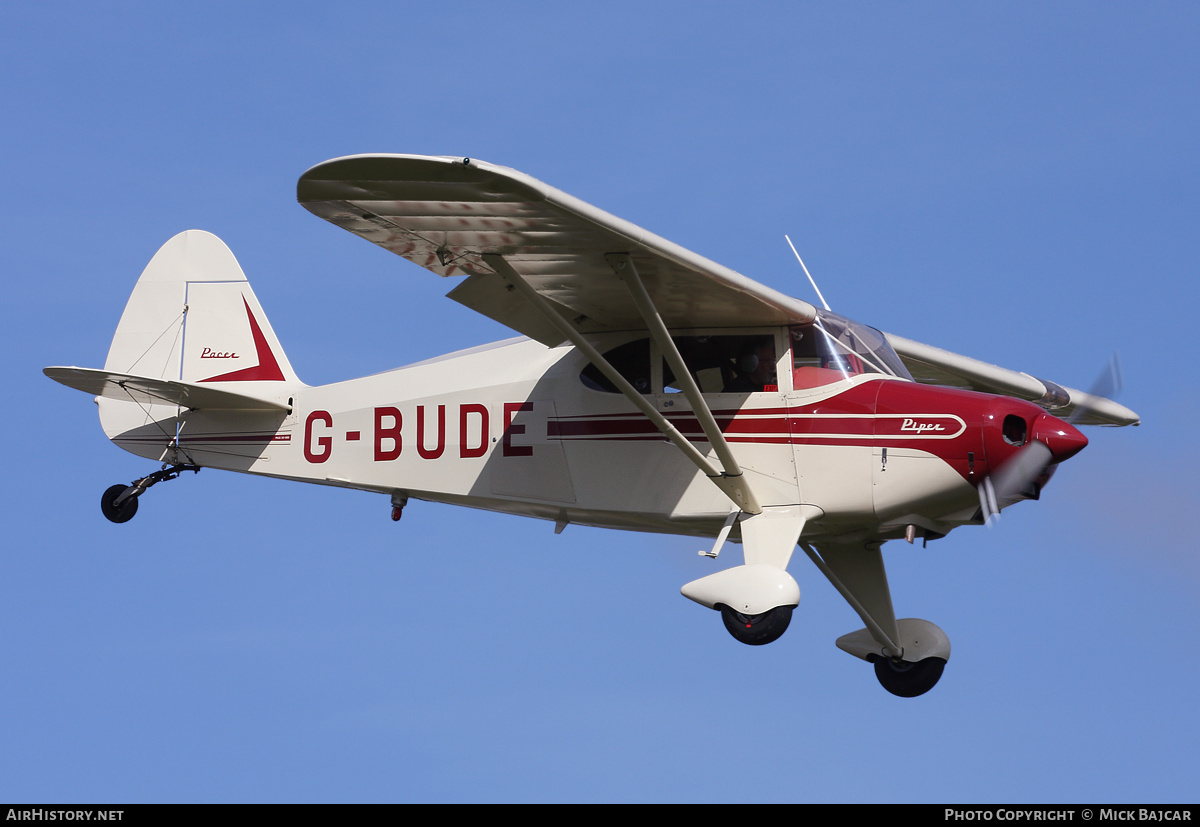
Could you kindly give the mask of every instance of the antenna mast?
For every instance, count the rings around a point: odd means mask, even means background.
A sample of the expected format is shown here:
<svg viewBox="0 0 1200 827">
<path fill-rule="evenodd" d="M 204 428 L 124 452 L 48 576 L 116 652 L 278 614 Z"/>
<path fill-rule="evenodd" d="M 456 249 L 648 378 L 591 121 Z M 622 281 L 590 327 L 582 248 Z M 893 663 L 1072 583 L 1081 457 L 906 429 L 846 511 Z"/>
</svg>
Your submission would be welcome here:
<svg viewBox="0 0 1200 827">
<path fill-rule="evenodd" d="M 796 249 L 786 233 L 785 238 L 792 250 L 809 280 L 811 285 L 827 311 L 831 311 L 830 307 L 824 298 Z"/>
</svg>

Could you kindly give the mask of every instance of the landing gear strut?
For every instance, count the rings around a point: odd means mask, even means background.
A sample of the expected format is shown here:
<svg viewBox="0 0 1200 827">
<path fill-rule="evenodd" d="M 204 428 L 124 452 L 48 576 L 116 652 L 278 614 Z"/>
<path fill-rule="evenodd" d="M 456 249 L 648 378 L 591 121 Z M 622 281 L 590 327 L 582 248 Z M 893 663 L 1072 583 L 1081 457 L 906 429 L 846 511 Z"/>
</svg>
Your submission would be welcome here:
<svg viewBox="0 0 1200 827">
<path fill-rule="evenodd" d="M 137 513 L 138 499 L 149 487 L 160 482 L 177 478 L 184 471 L 199 472 L 200 466 L 189 464 L 176 464 L 169 466 L 165 466 L 158 471 L 134 481 L 129 485 L 117 484 L 106 489 L 101 498 L 101 508 L 105 517 L 113 523 L 126 523 Z"/>
</svg>

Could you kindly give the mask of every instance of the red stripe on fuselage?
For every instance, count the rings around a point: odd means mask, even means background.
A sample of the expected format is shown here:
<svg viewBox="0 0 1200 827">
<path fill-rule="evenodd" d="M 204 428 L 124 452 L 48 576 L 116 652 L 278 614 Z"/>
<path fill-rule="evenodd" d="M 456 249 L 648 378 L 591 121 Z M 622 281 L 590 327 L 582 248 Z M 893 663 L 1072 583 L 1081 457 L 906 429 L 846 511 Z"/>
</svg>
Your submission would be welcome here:
<svg viewBox="0 0 1200 827">
<path fill-rule="evenodd" d="M 890 380 L 863 382 L 834 395 L 814 402 L 797 401 L 794 406 L 713 410 L 714 417 L 729 442 L 770 445 L 812 445 L 910 449 L 941 458 L 967 480 L 975 483 L 986 474 L 987 466 L 981 427 L 987 417 L 993 417 L 996 403 L 1034 409 L 1031 403 L 975 392 Z M 548 437 L 563 441 L 640 441 L 663 438 L 657 427 L 641 413 L 620 413 L 559 417 L 548 422 Z M 707 442 L 697 418 L 689 411 L 663 414 L 688 440 Z"/>
</svg>

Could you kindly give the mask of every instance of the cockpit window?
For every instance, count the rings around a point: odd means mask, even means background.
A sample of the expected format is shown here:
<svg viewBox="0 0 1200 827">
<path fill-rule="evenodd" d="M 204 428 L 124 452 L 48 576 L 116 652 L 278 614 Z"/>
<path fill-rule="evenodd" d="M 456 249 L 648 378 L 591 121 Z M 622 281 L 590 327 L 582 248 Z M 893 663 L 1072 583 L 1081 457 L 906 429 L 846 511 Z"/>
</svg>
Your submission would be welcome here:
<svg viewBox="0 0 1200 827">
<path fill-rule="evenodd" d="M 912 380 L 911 376 L 882 333 L 875 329 L 857 323 L 828 311 L 818 311 L 818 319 L 810 325 L 795 326 L 790 329 L 793 355 L 793 387 L 799 389 L 815 387 L 846 379 L 856 375 L 873 373 Z"/>
<path fill-rule="evenodd" d="M 616 347 L 603 354 L 605 359 L 640 393 L 647 394 L 651 393 L 650 345 L 648 339 L 640 339 Z M 593 364 L 589 363 L 580 374 L 580 378 L 584 385 L 595 390 L 612 393 L 620 393 L 619 389 Z"/>
</svg>

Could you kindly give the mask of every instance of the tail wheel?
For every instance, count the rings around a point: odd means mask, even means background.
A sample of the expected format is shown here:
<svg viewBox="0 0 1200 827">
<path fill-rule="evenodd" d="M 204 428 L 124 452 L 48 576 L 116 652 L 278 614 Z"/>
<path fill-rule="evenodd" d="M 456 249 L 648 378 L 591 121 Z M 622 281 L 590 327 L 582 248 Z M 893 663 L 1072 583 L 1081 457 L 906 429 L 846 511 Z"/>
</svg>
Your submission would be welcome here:
<svg viewBox="0 0 1200 827">
<path fill-rule="evenodd" d="M 118 507 L 115 502 L 118 497 L 127 490 L 130 486 L 123 484 L 118 484 L 110 487 L 103 493 L 101 501 L 101 508 L 105 517 L 113 523 L 124 523 L 131 519 L 136 514 L 138 507 L 138 498 L 131 497 L 122 502 Z"/>
<path fill-rule="evenodd" d="M 915 662 L 899 661 L 881 657 L 875 657 L 874 664 L 876 676 L 880 683 L 888 692 L 900 697 L 917 697 L 927 692 L 936 685 L 942 674 L 947 661 L 937 657 L 931 657 Z"/>
<path fill-rule="evenodd" d="M 720 603 L 719 608 L 726 628 L 735 639 L 747 645 L 764 645 L 777 640 L 788 628 L 792 615 L 793 606 L 780 606 L 757 615 L 746 615 L 738 612 L 726 605 Z"/>
</svg>

